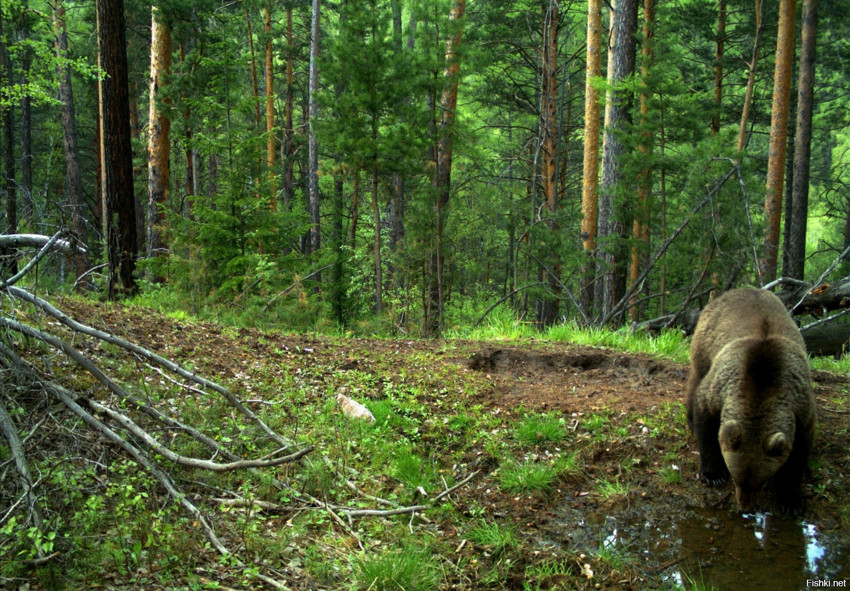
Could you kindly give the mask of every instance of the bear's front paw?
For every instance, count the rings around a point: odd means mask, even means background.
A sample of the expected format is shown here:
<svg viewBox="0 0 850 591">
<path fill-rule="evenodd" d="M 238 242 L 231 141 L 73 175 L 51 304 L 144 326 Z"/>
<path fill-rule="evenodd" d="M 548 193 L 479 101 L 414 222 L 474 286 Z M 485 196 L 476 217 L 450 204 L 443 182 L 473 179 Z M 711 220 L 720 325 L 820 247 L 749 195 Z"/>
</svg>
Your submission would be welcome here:
<svg viewBox="0 0 850 591">
<path fill-rule="evenodd" d="M 777 496 L 777 503 L 778 507 L 783 514 L 796 518 L 802 516 L 805 510 L 805 499 L 801 491 L 788 491 L 786 492 L 780 492 Z"/>
<path fill-rule="evenodd" d="M 704 484 L 714 487 L 720 487 L 726 484 L 729 480 L 729 474 L 724 465 L 724 470 L 701 470 L 699 476 L 700 481 Z"/>
</svg>

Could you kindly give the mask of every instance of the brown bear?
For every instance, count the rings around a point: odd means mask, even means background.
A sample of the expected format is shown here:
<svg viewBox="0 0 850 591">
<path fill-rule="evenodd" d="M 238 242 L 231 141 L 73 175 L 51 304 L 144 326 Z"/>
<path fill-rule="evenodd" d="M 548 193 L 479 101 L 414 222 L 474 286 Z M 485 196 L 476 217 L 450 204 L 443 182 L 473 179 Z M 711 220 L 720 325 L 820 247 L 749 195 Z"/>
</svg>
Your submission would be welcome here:
<svg viewBox="0 0 850 591">
<path fill-rule="evenodd" d="M 721 486 L 732 476 L 738 508 L 744 512 L 752 509 L 756 492 L 771 478 L 778 502 L 783 509 L 795 515 L 802 513 L 804 506 L 801 485 L 813 439 L 816 412 L 805 345 L 800 332 L 779 298 L 770 292 L 751 288 L 730 290 L 707 305 L 700 315 L 691 344 L 691 363 L 686 387 L 688 422 L 697 439 L 701 459 L 700 480 L 713 486 Z"/>
</svg>

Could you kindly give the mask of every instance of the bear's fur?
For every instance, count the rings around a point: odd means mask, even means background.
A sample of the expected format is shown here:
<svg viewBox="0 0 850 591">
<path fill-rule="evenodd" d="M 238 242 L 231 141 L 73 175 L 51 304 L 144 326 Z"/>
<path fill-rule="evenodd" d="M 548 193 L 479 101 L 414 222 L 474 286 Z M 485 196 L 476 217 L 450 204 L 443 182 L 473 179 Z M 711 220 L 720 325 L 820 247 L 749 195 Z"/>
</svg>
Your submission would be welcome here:
<svg viewBox="0 0 850 591">
<path fill-rule="evenodd" d="M 688 422 L 697 439 L 701 459 L 700 480 L 718 487 L 732 477 L 739 509 L 745 511 L 752 509 L 755 493 L 772 477 L 778 503 L 787 511 L 799 516 L 804 507 L 801 485 L 813 439 L 816 412 L 805 345 L 800 332 L 778 297 L 767 291 L 745 288 L 730 291 L 709 303 L 701 313 L 691 344 L 691 363 L 686 387 Z"/>
</svg>

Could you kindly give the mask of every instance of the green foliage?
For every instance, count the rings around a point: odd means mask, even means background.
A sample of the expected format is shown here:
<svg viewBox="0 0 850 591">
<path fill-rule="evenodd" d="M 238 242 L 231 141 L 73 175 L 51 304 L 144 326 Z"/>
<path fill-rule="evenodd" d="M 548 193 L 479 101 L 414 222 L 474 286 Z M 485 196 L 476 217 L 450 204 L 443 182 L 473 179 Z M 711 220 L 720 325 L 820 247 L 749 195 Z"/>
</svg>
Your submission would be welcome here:
<svg viewBox="0 0 850 591">
<path fill-rule="evenodd" d="M 496 522 L 489 523 L 483 522 L 468 530 L 467 535 L 471 541 L 482 547 L 490 554 L 494 556 L 498 556 L 518 547 L 520 543 L 519 539 L 514 529 L 509 526 L 503 525 Z"/>
<path fill-rule="evenodd" d="M 544 415 L 528 415 L 519 423 L 516 429 L 516 436 L 519 441 L 527 445 L 536 445 L 544 443 L 557 442 L 564 440 L 566 436 L 565 422 L 563 418 L 552 414 Z"/>
<path fill-rule="evenodd" d="M 353 574 L 351 588 L 357 591 L 428 591 L 438 589 L 442 578 L 439 566 L 427 549 L 405 544 L 400 550 L 390 549 L 369 553 L 356 557 L 353 562 Z"/>
<path fill-rule="evenodd" d="M 508 493 L 540 493 L 545 494 L 552 491 L 558 478 L 558 471 L 551 464 L 530 460 L 526 460 L 522 462 L 509 462 L 500 468 L 499 479 L 501 488 Z"/>
</svg>

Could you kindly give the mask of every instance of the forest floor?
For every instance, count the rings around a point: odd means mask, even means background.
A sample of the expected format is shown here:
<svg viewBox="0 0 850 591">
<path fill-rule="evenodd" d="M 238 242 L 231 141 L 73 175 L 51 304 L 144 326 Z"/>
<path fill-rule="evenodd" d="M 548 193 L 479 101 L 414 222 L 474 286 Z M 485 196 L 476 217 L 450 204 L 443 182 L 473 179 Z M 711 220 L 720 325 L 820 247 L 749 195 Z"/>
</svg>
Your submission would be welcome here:
<svg viewBox="0 0 850 591">
<path fill-rule="evenodd" d="M 801 520 L 775 514 L 768 494 L 761 499 L 760 513 L 738 515 L 731 486 L 707 489 L 697 481 L 698 457 L 695 441 L 686 424 L 682 397 L 687 366 L 651 356 L 537 340 L 491 342 L 399 340 L 306 336 L 233 328 L 168 317 L 143 309 L 101 305 L 74 299 L 61 302 L 72 316 L 146 346 L 230 387 L 277 421 L 279 431 L 310 443 L 340 471 L 323 484 L 315 463 L 276 476 L 337 506 L 387 508 L 369 499 L 385 498 L 404 506 L 424 502 L 468 475 L 472 479 L 426 511 L 389 517 L 358 517 L 342 526 L 296 495 L 289 509 L 258 514 L 253 529 L 244 525 L 245 515 L 217 510 L 208 491 L 189 485 L 190 496 L 214 515 L 218 529 L 235 548 L 269 566 L 290 589 L 370 588 L 356 580 L 365 555 L 391 554 L 398 548 L 424 543 L 439 573 L 438 589 L 658 589 L 687 587 L 805 589 L 808 579 L 850 580 L 850 377 L 814 372 L 819 413 L 818 436 L 806 485 L 807 508 Z M 121 589 L 179 587 L 259 588 L 236 570 L 227 570 L 195 534 L 193 567 L 182 574 L 172 562 L 168 576 L 152 547 L 147 565 L 104 566 L 106 580 L 90 571 L 79 579 L 90 587 Z M 341 391 L 369 406 L 378 417 L 378 426 L 364 427 L 340 415 L 333 396 Z M 517 466 L 561 466 L 553 482 L 513 486 L 505 476 Z M 405 452 L 420 460 L 421 481 L 406 475 L 398 460 Z M 558 428 L 553 436 L 533 428 L 554 418 Z M 356 486 L 345 488 L 345 472 Z M 82 560 L 71 551 L 66 561 Z"/>
</svg>

